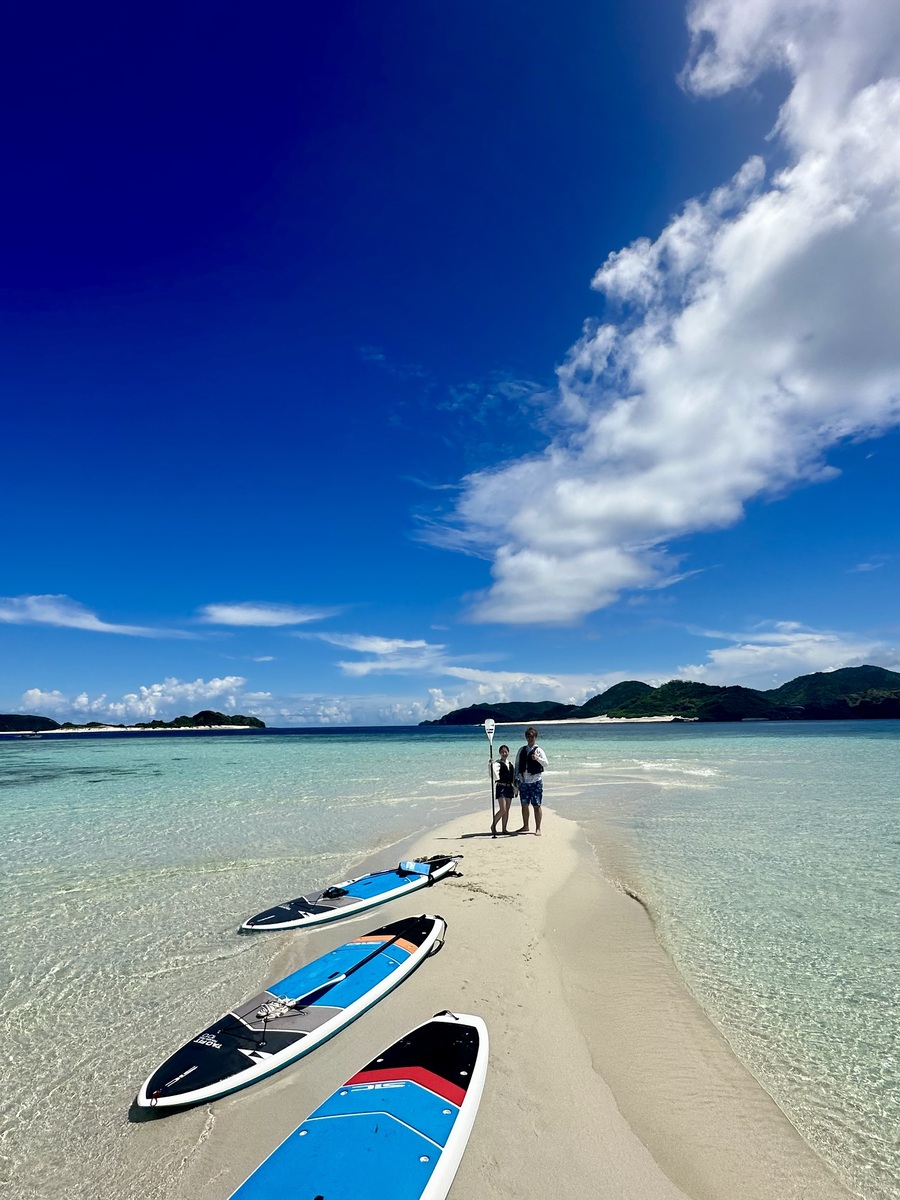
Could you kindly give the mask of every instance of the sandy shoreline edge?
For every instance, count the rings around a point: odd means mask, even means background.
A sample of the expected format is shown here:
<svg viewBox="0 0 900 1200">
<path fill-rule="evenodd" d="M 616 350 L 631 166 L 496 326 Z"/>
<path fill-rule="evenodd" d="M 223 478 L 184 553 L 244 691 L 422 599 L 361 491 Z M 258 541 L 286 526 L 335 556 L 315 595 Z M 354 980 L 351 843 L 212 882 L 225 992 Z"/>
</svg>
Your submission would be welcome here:
<svg viewBox="0 0 900 1200">
<path fill-rule="evenodd" d="M 686 991 L 642 908 L 605 879 L 581 827 L 548 811 L 544 837 L 489 838 L 479 816 L 466 815 L 401 844 L 401 854 L 462 853 L 464 876 L 330 930 L 280 937 L 271 980 L 368 928 L 419 911 L 439 912 L 449 922 L 447 945 L 396 991 L 328 1045 L 269 1080 L 210 1106 L 132 1128 L 127 1154 L 134 1195 L 179 1200 L 224 1200 L 269 1152 L 342 1081 L 407 1029 L 445 1007 L 474 1012 L 486 1019 L 491 1036 L 491 1062 L 481 1111 L 451 1195 L 486 1200 L 531 1196 L 631 1200 L 789 1200 L 837 1200 L 850 1197 L 737 1059 Z M 184 1151 L 177 1179 L 158 1177 L 153 1162 L 170 1158 L 174 1138 Z M 364 871 L 394 865 L 399 848 L 394 845 L 365 860 Z"/>
</svg>

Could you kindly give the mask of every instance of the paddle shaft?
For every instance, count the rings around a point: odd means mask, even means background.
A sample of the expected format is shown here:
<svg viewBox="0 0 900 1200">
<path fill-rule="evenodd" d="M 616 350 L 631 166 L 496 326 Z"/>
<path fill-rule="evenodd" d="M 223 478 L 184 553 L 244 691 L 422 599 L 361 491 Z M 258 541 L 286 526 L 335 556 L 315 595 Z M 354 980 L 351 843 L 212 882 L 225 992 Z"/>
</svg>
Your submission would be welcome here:
<svg viewBox="0 0 900 1200">
<path fill-rule="evenodd" d="M 334 978 L 330 978 L 307 993 L 289 1002 L 293 1008 L 298 1008 L 303 1006 L 345 980 L 403 937 L 407 927 L 407 924 L 389 940 L 381 944 L 352 967 L 345 972 L 337 974 Z"/>
<path fill-rule="evenodd" d="M 493 767 L 492 746 L 495 727 L 495 722 L 489 719 L 485 721 L 484 725 L 485 731 L 489 741 L 489 781 L 491 796 L 492 819 L 491 834 L 492 838 L 496 838 L 495 783 L 493 773 Z"/>
</svg>

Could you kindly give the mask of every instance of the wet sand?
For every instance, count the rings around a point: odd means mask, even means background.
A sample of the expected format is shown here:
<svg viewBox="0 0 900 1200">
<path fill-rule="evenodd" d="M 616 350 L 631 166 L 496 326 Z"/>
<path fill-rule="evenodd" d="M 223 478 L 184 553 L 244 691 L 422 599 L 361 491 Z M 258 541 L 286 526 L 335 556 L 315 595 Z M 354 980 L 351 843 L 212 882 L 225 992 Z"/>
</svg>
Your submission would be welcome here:
<svg viewBox="0 0 900 1200">
<path fill-rule="evenodd" d="M 405 1031 L 443 1008 L 479 1014 L 488 1024 L 491 1046 L 488 1078 L 476 1124 L 451 1195 L 476 1200 L 597 1198 L 604 1200 L 840 1200 L 849 1196 L 729 1049 L 684 988 L 640 904 L 605 880 L 581 828 L 547 810 L 542 837 L 489 838 L 483 818 L 467 816 L 370 859 L 362 870 L 378 869 L 419 854 L 463 853 L 463 875 L 361 918 L 317 932 L 280 936 L 278 957 L 265 984 L 369 928 L 421 911 L 438 912 L 448 921 L 447 945 L 388 997 L 327 1045 L 269 1080 L 204 1108 L 149 1121 L 131 1132 L 128 1154 L 133 1190 L 116 1194 L 177 1200 L 223 1200 L 336 1087 Z M 172 1168 L 173 1140 L 181 1147 L 177 1169 Z"/>
</svg>

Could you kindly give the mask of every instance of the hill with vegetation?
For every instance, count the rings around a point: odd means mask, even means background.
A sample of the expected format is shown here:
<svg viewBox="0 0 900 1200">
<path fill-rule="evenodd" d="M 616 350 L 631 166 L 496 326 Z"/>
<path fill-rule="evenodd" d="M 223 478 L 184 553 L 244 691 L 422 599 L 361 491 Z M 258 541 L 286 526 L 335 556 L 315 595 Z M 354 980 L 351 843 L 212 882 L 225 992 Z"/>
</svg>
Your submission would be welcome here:
<svg viewBox="0 0 900 1200">
<path fill-rule="evenodd" d="M 900 688 L 900 674 L 877 666 L 863 666 L 851 668 L 843 668 L 830 672 L 823 672 L 801 676 L 766 693 L 777 704 L 820 704 L 848 698 L 848 694 L 859 695 L 870 694 L 892 694 Z"/>
<path fill-rule="evenodd" d="M 258 718 L 235 714 L 225 714 L 212 710 L 203 710 L 190 717 L 181 715 L 170 722 L 155 721 L 135 726 L 139 728 L 157 729 L 174 728 L 197 728 L 223 726 L 236 726 L 250 728 L 266 728 L 265 723 Z"/>
<path fill-rule="evenodd" d="M 637 701 L 643 696 L 654 691 L 650 685 L 640 681 L 624 681 L 614 685 L 605 692 L 592 698 L 578 709 L 579 716 L 586 717 L 608 715 L 612 709 L 616 709 L 633 701 Z"/>
<path fill-rule="evenodd" d="M 0 714 L 0 733 L 13 732 L 47 732 L 60 729 L 59 724 L 53 719 L 35 715 L 11 714 Z"/>
<path fill-rule="evenodd" d="M 774 720 L 826 720 L 900 718 L 900 673 L 870 665 L 804 675 L 767 692 L 738 686 L 719 686 L 684 680 L 672 680 L 655 688 L 641 681 L 622 681 L 579 706 L 558 704 L 551 701 L 505 703 L 491 706 L 477 705 L 455 711 L 427 724 L 448 725 L 478 725 L 489 717 L 499 722 L 517 722 L 580 719 L 601 716 L 630 719 L 667 716 L 685 720 L 708 721 Z"/>
<path fill-rule="evenodd" d="M 514 723 L 527 721 L 564 719 L 580 712 L 579 705 L 564 705 L 551 701 L 541 702 L 513 702 L 490 705 L 472 705 L 447 714 L 438 720 L 421 722 L 422 725 L 482 725 L 485 720 L 492 719 L 500 723 Z"/>
</svg>

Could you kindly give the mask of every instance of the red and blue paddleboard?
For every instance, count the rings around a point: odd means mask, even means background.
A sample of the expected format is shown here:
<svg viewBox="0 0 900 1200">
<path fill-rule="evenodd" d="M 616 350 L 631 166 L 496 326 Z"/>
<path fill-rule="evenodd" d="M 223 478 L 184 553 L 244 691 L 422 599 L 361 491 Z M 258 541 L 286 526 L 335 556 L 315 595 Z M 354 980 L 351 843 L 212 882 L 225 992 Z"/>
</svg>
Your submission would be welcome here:
<svg viewBox="0 0 900 1200">
<path fill-rule="evenodd" d="M 233 1194 L 232 1200 L 445 1200 L 449 1192 L 472 1129 L 485 1082 L 488 1054 L 488 1034 L 484 1022 L 476 1016 L 443 1012 L 409 1032 L 354 1075 L 305 1120 Z"/>
</svg>

